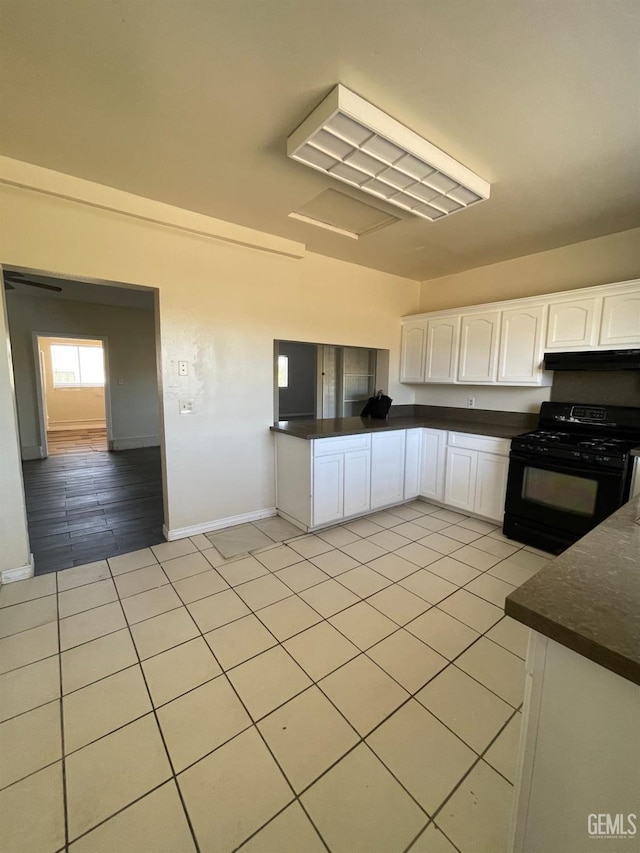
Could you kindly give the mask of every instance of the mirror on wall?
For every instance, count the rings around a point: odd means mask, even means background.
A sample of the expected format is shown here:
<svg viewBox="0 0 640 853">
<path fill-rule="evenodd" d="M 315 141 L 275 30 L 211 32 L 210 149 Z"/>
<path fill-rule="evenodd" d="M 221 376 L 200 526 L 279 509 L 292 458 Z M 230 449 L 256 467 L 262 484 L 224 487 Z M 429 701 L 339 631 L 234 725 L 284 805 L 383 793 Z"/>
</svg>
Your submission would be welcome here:
<svg viewBox="0 0 640 853">
<path fill-rule="evenodd" d="M 367 400 L 379 388 L 386 390 L 388 383 L 388 351 L 356 347 L 275 340 L 274 345 L 274 365 L 275 387 L 274 400 L 275 420 L 307 419 L 356 416 L 360 414 Z M 386 377 L 382 367 L 387 364 Z"/>
</svg>

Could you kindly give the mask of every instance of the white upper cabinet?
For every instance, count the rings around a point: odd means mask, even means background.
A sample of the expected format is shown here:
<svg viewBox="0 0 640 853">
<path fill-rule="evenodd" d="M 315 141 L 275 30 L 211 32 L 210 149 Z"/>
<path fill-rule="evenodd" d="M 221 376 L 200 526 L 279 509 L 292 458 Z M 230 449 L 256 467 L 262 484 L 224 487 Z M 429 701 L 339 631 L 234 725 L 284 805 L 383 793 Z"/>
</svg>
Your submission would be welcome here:
<svg viewBox="0 0 640 853">
<path fill-rule="evenodd" d="M 640 280 L 557 293 L 436 312 L 403 319 L 400 381 L 416 383 L 487 384 L 522 386 L 538 386 L 550 384 L 553 374 L 543 370 L 544 350 L 589 350 L 627 348 L 640 348 Z"/>
<path fill-rule="evenodd" d="M 625 346 L 640 347 L 640 287 L 637 292 L 617 295 L 605 296 L 603 301 L 602 318 L 599 341 L 599 345 L 610 347 Z"/>
<path fill-rule="evenodd" d="M 496 371 L 498 352 L 498 341 L 500 318 L 500 312 L 496 312 L 472 314 L 462 317 L 460 356 L 458 374 L 459 381 L 470 384 L 492 383 L 496 381 Z"/>
<path fill-rule="evenodd" d="M 544 376 L 541 369 L 543 358 L 543 323 L 545 315 L 544 305 L 532 306 L 510 309 L 502 312 L 499 358 L 498 365 L 498 382 L 510 384 L 542 384 Z"/>
<path fill-rule="evenodd" d="M 422 320 L 403 324 L 402 333 L 400 381 L 409 383 L 411 382 L 422 383 L 424 379 L 425 351 L 428 321 Z"/>
<path fill-rule="evenodd" d="M 459 347 L 461 318 L 457 316 L 429 320 L 428 325 L 426 343 L 424 381 L 435 383 L 451 383 L 455 381 L 456 377 Z"/>
<path fill-rule="evenodd" d="M 550 304 L 545 348 L 559 350 L 584 349 L 592 346 L 595 342 L 599 312 L 599 300 L 591 298 L 575 300 Z"/>
</svg>

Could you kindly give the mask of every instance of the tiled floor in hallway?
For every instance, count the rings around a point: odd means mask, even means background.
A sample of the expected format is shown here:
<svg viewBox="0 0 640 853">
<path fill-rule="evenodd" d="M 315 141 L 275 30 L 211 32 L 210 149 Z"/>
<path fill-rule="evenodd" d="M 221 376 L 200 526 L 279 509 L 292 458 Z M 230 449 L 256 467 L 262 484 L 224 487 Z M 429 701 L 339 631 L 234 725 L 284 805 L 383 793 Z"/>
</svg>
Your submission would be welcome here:
<svg viewBox="0 0 640 853">
<path fill-rule="evenodd" d="M 504 596 L 543 566 L 549 556 L 506 540 L 495 526 L 420 501 L 226 560 L 204 534 L 0 588 L 0 847 L 15 853 L 97 853 L 117 850 L 270 853 L 403 853 L 499 853 L 505 849 L 523 690 L 527 630 L 503 615 Z"/>
</svg>

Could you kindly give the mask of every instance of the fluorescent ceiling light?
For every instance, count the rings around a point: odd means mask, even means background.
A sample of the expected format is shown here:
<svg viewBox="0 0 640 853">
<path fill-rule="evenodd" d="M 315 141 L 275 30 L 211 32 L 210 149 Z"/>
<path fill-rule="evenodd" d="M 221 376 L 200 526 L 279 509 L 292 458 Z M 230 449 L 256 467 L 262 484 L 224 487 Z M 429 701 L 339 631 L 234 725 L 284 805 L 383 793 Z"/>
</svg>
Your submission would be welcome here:
<svg viewBox="0 0 640 853">
<path fill-rule="evenodd" d="M 287 152 L 289 157 L 395 205 L 410 213 L 432 221 L 442 218 L 490 198 L 490 184 L 426 140 L 343 86 L 338 84 L 287 140 Z"/>
</svg>

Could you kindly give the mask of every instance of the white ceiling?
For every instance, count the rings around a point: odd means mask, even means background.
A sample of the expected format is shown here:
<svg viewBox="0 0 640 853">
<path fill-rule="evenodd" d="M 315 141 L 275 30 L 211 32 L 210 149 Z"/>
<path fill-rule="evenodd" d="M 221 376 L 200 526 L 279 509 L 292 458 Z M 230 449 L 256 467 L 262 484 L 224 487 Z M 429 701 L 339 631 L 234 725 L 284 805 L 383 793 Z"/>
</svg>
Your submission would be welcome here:
<svg viewBox="0 0 640 853">
<path fill-rule="evenodd" d="M 0 95 L 2 99 L 1 154 L 306 243 L 309 250 L 421 280 L 640 226 L 640 2 L 634 0 L 295 0 L 1 0 L 0 5 Z M 365 201 L 367 197 L 286 157 L 286 138 L 338 81 L 437 145 L 492 184 L 491 200 L 434 224 L 411 216 L 356 241 L 287 217 L 330 185 Z"/>
</svg>

